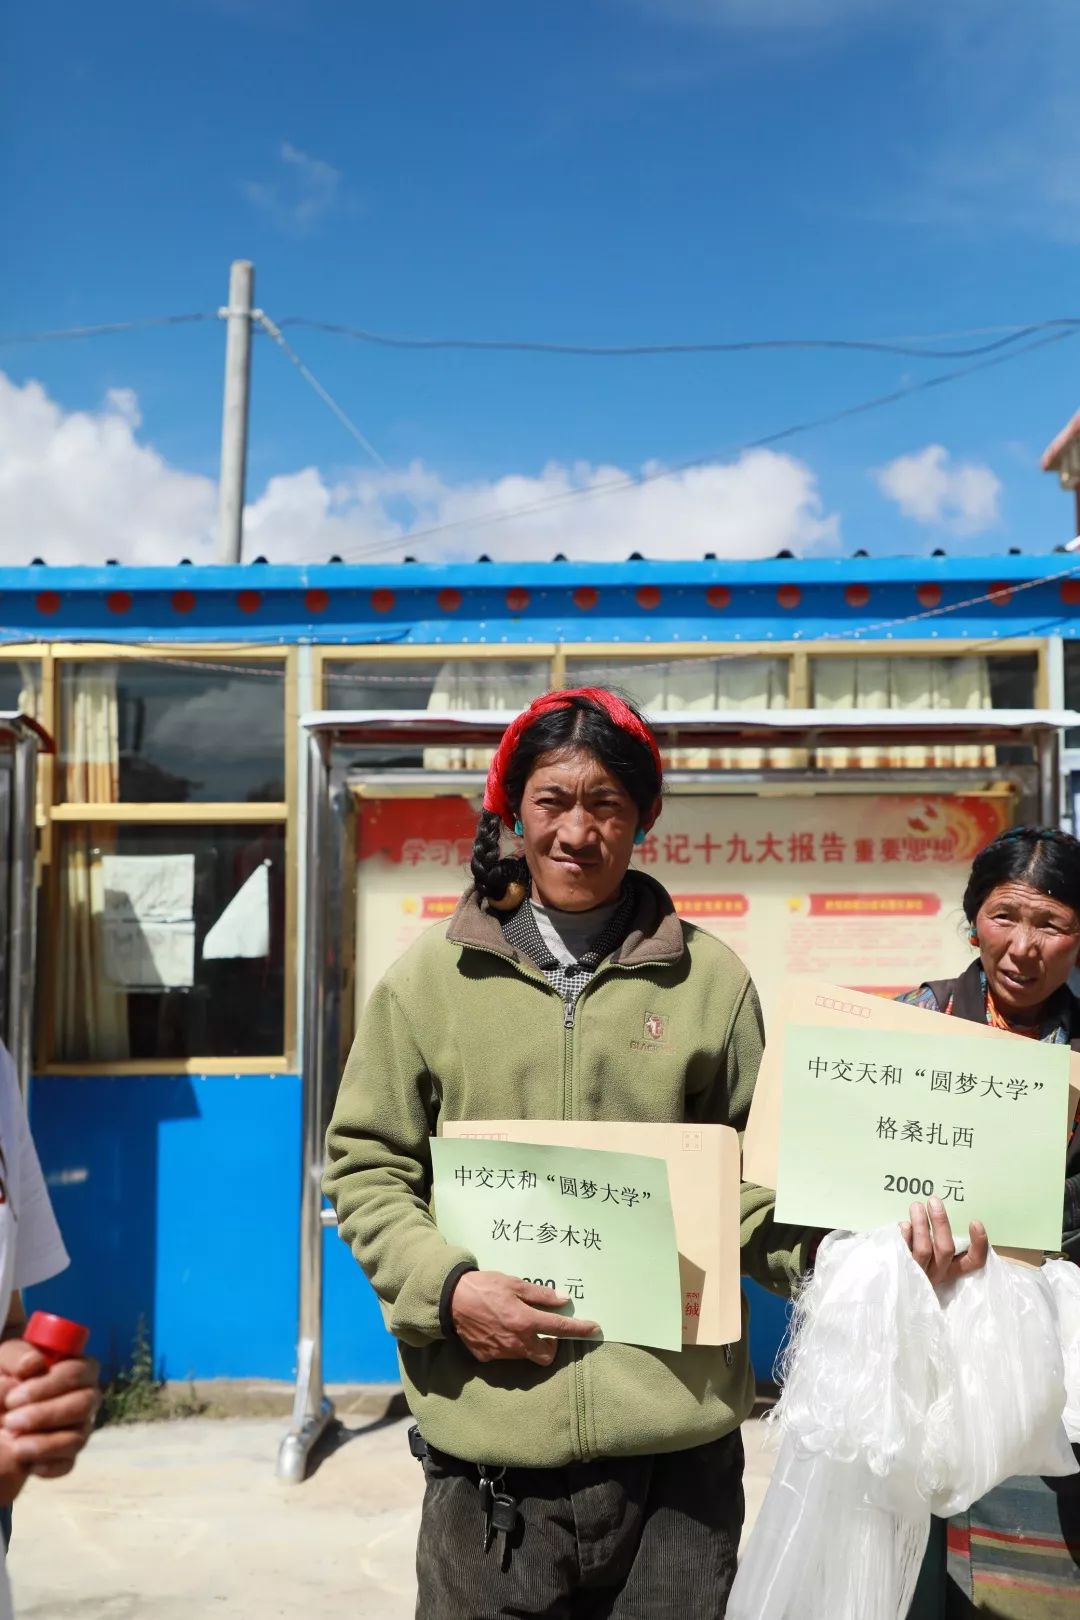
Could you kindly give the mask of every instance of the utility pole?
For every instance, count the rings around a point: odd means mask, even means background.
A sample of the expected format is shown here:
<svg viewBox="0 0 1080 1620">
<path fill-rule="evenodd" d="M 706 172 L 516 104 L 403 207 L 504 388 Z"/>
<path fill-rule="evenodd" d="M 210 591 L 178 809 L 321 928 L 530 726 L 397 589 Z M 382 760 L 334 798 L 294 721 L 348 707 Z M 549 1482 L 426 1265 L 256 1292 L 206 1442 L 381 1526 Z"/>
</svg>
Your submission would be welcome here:
<svg viewBox="0 0 1080 1620">
<path fill-rule="evenodd" d="M 219 484 L 219 520 L 218 561 L 222 564 L 235 564 L 241 562 L 248 431 L 254 266 L 250 261 L 239 260 L 231 264 L 228 308 L 221 312 L 227 319 L 226 357 Z"/>
</svg>

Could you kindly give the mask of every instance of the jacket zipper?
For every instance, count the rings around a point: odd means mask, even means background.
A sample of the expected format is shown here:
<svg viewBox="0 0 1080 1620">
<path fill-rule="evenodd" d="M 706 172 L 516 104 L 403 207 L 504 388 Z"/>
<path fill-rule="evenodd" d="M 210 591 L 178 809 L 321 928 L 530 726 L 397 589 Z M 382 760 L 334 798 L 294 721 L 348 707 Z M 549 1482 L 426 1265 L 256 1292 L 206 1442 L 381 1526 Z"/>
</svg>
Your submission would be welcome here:
<svg viewBox="0 0 1080 1620">
<path fill-rule="evenodd" d="M 607 970 L 599 970 L 582 988 L 576 1000 L 564 999 L 563 1029 L 564 1033 L 562 1102 L 564 1119 L 573 1119 L 573 1044 L 576 1025 L 576 1011 L 578 1003 L 591 989 L 604 972 L 616 970 L 627 972 L 636 971 L 635 967 L 622 967 L 612 963 Z M 577 1452 L 583 1463 L 591 1461 L 592 1455 L 588 1432 L 588 1405 L 586 1397 L 583 1360 L 585 1352 L 584 1347 L 572 1341 L 569 1345 L 570 1363 L 573 1385 Z"/>
<path fill-rule="evenodd" d="M 569 1111 L 572 1100 L 573 1074 L 573 1041 L 576 1024 L 576 1005 L 603 975 L 612 971 L 631 972 L 657 964 L 645 962 L 631 965 L 609 964 L 608 969 L 601 969 L 583 986 L 575 1001 L 563 999 L 563 1037 L 562 1115 L 565 1120 L 573 1117 Z M 587 1404 L 584 1386 L 583 1348 L 571 1340 L 568 1345 L 573 1386 L 577 1452 L 582 1462 L 593 1460 L 588 1439 Z M 481 951 L 508 962 L 527 979 L 534 979 L 553 995 L 560 994 L 543 976 L 538 969 L 531 973 L 507 954 L 486 946 L 470 944 L 468 948 Z"/>
</svg>

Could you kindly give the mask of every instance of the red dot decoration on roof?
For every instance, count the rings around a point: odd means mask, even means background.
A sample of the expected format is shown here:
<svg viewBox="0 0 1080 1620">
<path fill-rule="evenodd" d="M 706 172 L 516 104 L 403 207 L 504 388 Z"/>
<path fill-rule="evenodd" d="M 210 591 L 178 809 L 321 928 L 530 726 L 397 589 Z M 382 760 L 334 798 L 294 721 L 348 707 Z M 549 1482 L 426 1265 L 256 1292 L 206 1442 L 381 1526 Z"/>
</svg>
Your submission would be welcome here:
<svg viewBox="0 0 1080 1620">
<path fill-rule="evenodd" d="M 437 605 L 442 612 L 456 612 L 462 604 L 462 592 L 455 588 L 448 587 L 439 591 L 437 598 Z"/>
<path fill-rule="evenodd" d="M 245 614 L 255 614 L 260 610 L 262 603 L 262 596 L 260 592 L 253 590 L 245 590 L 237 593 L 236 603 L 239 610 Z"/>
<path fill-rule="evenodd" d="M 854 609 L 864 608 L 870 601 L 870 589 L 866 585 L 858 584 L 845 587 L 845 601 L 848 606 Z"/>
<path fill-rule="evenodd" d="M 797 608 L 801 601 L 801 591 L 797 586 L 791 585 L 780 586 L 777 591 L 776 598 L 778 605 L 785 610 L 791 610 Z"/>
<path fill-rule="evenodd" d="M 180 614 L 190 614 L 196 606 L 196 598 L 195 593 L 189 590 L 178 590 L 171 596 L 171 604 L 174 611 Z"/>
<path fill-rule="evenodd" d="M 132 599 L 130 593 L 120 590 L 108 593 L 106 600 L 106 605 L 109 612 L 118 615 L 128 614 L 132 605 Z"/>
<path fill-rule="evenodd" d="M 597 605 L 599 598 L 598 591 L 593 587 L 583 586 L 574 589 L 572 601 L 578 609 L 584 611 L 590 611 Z"/>
<path fill-rule="evenodd" d="M 661 597 L 660 587 L 643 585 L 636 591 L 636 600 L 639 607 L 647 611 L 651 611 L 660 605 Z"/>
<path fill-rule="evenodd" d="M 924 583 L 916 588 L 916 598 L 920 606 L 926 609 L 934 609 L 940 605 L 942 597 L 941 587 L 935 583 Z"/>
<path fill-rule="evenodd" d="M 707 604 L 714 609 L 723 610 L 729 607 L 732 599 L 730 589 L 724 586 L 712 586 L 707 589 L 706 594 Z"/>
<path fill-rule="evenodd" d="M 511 588 L 506 593 L 505 601 L 507 609 L 512 613 L 522 613 L 528 608 L 530 601 L 530 592 L 523 588 Z"/>
<path fill-rule="evenodd" d="M 326 611 L 330 601 L 329 592 L 322 588 L 311 588 L 305 594 L 305 606 L 307 611 L 314 614 L 320 614 Z"/>
<path fill-rule="evenodd" d="M 1059 588 L 1060 599 L 1064 605 L 1072 607 L 1080 605 L 1080 579 L 1069 579 L 1062 582 Z"/>
<path fill-rule="evenodd" d="M 61 605 L 61 598 L 58 592 L 49 590 L 38 593 L 35 600 L 38 612 L 44 615 L 49 616 L 56 614 L 59 610 Z"/>
<path fill-rule="evenodd" d="M 392 611 L 395 605 L 395 594 L 392 590 L 382 588 L 372 591 L 370 598 L 370 605 L 372 610 L 377 613 L 384 614 Z"/>
<path fill-rule="evenodd" d="M 1007 604 L 1011 601 L 1013 593 L 1012 588 L 1007 582 L 998 581 L 990 584 L 987 593 L 992 604 L 996 606 L 1002 606 Z"/>
</svg>

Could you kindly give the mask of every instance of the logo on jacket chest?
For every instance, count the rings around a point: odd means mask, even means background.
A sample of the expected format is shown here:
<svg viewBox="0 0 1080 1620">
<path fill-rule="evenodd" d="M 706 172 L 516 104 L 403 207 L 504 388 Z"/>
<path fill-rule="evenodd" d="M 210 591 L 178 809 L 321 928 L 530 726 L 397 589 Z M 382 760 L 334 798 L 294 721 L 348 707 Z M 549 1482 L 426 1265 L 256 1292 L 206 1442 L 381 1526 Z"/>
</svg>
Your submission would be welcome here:
<svg viewBox="0 0 1080 1620">
<path fill-rule="evenodd" d="M 674 1054 L 676 1048 L 669 1038 L 669 1021 L 666 1016 L 655 1012 L 650 1012 L 645 1015 L 641 1038 L 632 1040 L 629 1047 L 633 1052 Z"/>
</svg>

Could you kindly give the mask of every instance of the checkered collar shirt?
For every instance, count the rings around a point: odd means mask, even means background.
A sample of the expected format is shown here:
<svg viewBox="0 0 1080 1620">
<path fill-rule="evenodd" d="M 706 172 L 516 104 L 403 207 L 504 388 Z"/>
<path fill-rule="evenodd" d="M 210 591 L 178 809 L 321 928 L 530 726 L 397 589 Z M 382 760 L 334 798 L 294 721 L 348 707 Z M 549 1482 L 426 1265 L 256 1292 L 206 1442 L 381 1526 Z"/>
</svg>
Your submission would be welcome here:
<svg viewBox="0 0 1080 1620">
<path fill-rule="evenodd" d="M 627 881 L 616 909 L 590 948 L 573 964 L 566 967 L 554 958 L 539 929 L 529 899 L 524 900 L 515 911 L 500 920 L 505 939 L 533 963 L 568 1005 L 572 1006 L 601 963 L 623 943 L 629 932 L 637 903 L 632 883 Z"/>
</svg>

